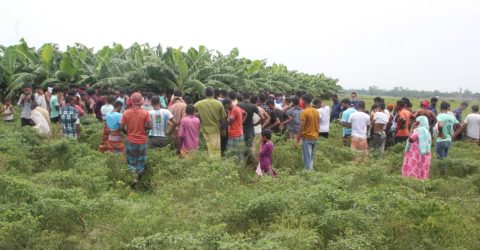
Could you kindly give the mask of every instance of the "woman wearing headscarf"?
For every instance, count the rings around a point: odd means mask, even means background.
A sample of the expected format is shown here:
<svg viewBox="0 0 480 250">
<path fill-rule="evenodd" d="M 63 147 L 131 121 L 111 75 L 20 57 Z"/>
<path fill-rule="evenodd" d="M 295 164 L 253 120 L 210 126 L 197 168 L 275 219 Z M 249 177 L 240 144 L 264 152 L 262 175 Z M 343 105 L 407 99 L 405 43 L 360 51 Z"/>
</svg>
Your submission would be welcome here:
<svg viewBox="0 0 480 250">
<path fill-rule="evenodd" d="M 431 150 L 432 138 L 429 129 L 429 125 L 428 120 L 425 116 L 421 116 L 416 119 L 415 127 L 417 126 L 413 131 L 410 136 L 406 146 L 403 165 L 402 170 L 402 176 L 409 177 L 414 177 L 418 179 L 424 180 L 429 178 L 429 174 L 431 159 Z"/>
</svg>

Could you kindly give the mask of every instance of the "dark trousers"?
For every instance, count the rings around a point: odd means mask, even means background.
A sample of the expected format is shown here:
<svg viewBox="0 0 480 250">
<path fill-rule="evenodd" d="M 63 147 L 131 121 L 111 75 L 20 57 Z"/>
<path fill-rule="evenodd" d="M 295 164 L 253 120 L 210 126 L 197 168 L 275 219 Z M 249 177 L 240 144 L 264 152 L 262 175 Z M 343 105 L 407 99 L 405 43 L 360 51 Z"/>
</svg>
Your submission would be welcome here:
<svg viewBox="0 0 480 250">
<path fill-rule="evenodd" d="M 329 132 L 320 132 L 319 135 L 321 137 L 328 139 L 329 135 Z"/>
<path fill-rule="evenodd" d="M 24 126 L 32 126 L 34 125 L 32 120 L 30 119 L 25 118 L 21 118 L 21 124 L 22 128 Z"/>
<path fill-rule="evenodd" d="M 252 150 L 253 146 L 253 142 L 255 137 L 255 131 L 253 126 L 251 127 L 244 127 L 246 126 L 243 127 L 245 146 L 246 144 L 245 156 L 247 163 L 251 162 L 253 158 L 253 154 Z"/>
</svg>

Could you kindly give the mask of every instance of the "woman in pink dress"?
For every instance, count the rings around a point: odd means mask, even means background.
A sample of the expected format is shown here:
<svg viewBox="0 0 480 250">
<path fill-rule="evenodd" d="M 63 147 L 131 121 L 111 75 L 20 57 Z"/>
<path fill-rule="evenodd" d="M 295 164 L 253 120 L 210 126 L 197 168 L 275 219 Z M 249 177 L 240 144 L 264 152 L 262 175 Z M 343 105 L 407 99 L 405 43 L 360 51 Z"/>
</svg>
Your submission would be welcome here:
<svg viewBox="0 0 480 250">
<path fill-rule="evenodd" d="M 402 170 L 402 176 L 409 177 L 414 177 L 417 179 L 424 180 L 429 178 L 429 174 L 431 159 L 431 148 L 432 140 L 431 135 L 429 131 L 429 124 L 428 120 L 425 116 L 421 116 L 416 119 L 416 127 L 410 136 L 406 146 L 403 165 Z"/>
</svg>

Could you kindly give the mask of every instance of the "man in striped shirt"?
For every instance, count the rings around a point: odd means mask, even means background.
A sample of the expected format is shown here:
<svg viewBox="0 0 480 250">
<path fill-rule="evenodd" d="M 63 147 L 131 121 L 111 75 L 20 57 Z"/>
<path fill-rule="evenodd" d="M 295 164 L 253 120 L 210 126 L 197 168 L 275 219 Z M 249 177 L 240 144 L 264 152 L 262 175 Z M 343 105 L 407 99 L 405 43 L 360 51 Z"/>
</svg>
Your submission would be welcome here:
<svg viewBox="0 0 480 250">
<path fill-rule="evenodd" d="M 153 110 L 148 111 L 154 127 L 150 130 L 148 142 L 149 148 L 158 148 L 165 147 L 168 143 L 168 139 L 167 134 L 169 134 L 167 128 L 171 128 L 173 124 L 173 120 L 174 116 L 169 110 L 161 106 L 160 98 L 156 95 L 151 98 L 151 103 Z"/>
</svg>

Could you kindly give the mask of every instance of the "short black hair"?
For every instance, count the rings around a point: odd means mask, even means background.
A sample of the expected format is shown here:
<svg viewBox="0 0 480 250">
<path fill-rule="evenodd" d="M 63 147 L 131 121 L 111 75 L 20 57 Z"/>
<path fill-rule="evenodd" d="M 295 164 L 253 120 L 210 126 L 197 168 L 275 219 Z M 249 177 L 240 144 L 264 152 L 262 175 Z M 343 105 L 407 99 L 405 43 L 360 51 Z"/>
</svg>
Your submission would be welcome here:
<svg viewBox="0 0 480 250">
<path fill-rule="evenodd" d="M 341 104 L 346 104 L 350 105 L 350 100 L 347 98 L 341 100 Z"/>
<path fill-rule="evenodd" d="M 291 101 L 294 106 L 298 106 L 299 104 L 299 98 L 297 96 L 293 96 L 292 98 L 291 96 Z"/>
<path fill-rule="evenodd" d="M 440 109 L 443 110 L 449 110 L 450 108 L 450 104 L 448 103 L 449 102 L 443 101 L 440 106 Z"/>
<path fill-rule="evenodd" d="M 205 93 L 206 97 L 213 97 L 215 94 L 214 88 L 210 86 L 209 86 L 205 89 Z"/>
<path fill-rule="evenodd" d="M 228 98 L 224 98 L 222 102 L 224 106 L 226 106 L 232 103 L 231 99 L 227 97 Z"/>
<path fill-rule="evenodd" d="M 462 106 L 468 107 L 469 104 L 467 104 L 469 103 L 465 101 L 461 103 L 461 107 Z"/>
<path fill-rule="evenodd" d="M 186 106 L 186 114 L 191 115 L 193 115 L 195 111 L 194 106 L 191 104 L 190 104 Z"/>
<path fill-rule="evenodd" d="M 310 105 L 312 101 L 312 96 L 310 94 L 306 94 L 302 96 L 302 98 L 304 102 L 305 105 L 305 103 L 309 105 Z"/>
<path fill-rule="evenodd" d="M 333 97 L 338 98 L 338 95 L 337 94 L 334 94 L 330 96 Z"/>
<path fill-rule="evenodd" d="M 180 90 L 176 90 L 175 92 L 174 90 L 174 96 L 179 97 L 183 96 L 182 95 L 182 92 Z"/>
<path fill-rule="evenodd" d="M 254 95 L 250 97 L 250 102 L 254 104 L 256 104 L 258 101 L 258 97 Z"/>
<path fill-rule="evenodd" d="M 261 135 L 265 137 L 269 140 L 271 139 L 271 131 L 268 129 L 264 129 L 263 131 L 262 129 Z"/>
<path fill-rule="evenodd" d="M 248 92 L 243 92 L 242 95 L 244 100 L 249 100 L 251 96 L 252 95 Z"/>
<path fill-rule="evenodd" d="M 160 105 L 160 99 L 158 95 L 154 95 L 156 96 L 151 97 L 150 102 L 151 100 L 151 105 L 154 106 L 158 105 L 159 103 Z"/>
<path fill-rule="evenodd" d="M 122 108 L 123 104 L 121 101 L 115 101 L 114 106 L 114 108 L 120 108 L 118 109 Z"/>
<path fill-rule="evenodd" d="M 237 93 L 238 92 L 232 91 L 228 93 L 228 97 L 232 100 L 237 99 Z"/>
<path fill-rule="evenodd" d="M 64 99 L 66 104 L 71 104 L 73 101 L 73 96 L 69 95 L 66 95 Z"/>
<path fill-rule="evenodd" d="M 357 106 L 359 107 L 357 108 L 364 109 L 365 109 L 365 102 L 363 101 L 359 101 Z"/>
<path fill-rule="evenodd" d="M 271 98 L 267 100 L 265 104 L 268 106 L 273 105 L 275 105 L 275 103 L 274 99 L 271 99 Z"/>
<path fill-rule="evenodd" d="M 52 92 L 52 94 L 58 94 L 56 93 L 60 90 L 59 89 L 58 87 L 53 87 Z"/>
<path fill-rule="evenodd" d="M 477 105 L 473 105 L 471 108 L 473 112 L 479 112 L 479 106 Z"/>
<path fill-rule="evenodd" d="M 355 91 L 351 93 L 351 95 L 355 94 L 356 96 L 357 94 Z"/>
<path fill-rule="evenodd" d="M 267 96 L 265 94 L 261 93 L 258 97 L 261 102 L 265 102 L 267 100 Z"/>
<path fill-rule="evenodd" d="M 116 96 L 112 95 L 111 95 L 109 97 L 108 95 L 107 103 L 112 104 L 114 104 L 116 99 L 117 99 Z"/>
<path fill-rule="evenodd" d="M 387 107 L 386 106 L 384 102 L 379 103 L 377 104 L 377 108 L 379 108 L 383 110 Z"/>
<path fill-rule="evenodd" d="M 318 105 L 322 103 L 322 100 L 318 98 L 316 98 L 313 102 L 314 105 Z"/>
<path fill-rule="evenodd" d="M 431 97 L 431 102 L 438 102 L 438 98 L 434 97 L 432 99 Z"/>
<path fill-rule="evenodd" d="M 397 106 L 402 107 L 402 108 L 406 107 L 406 104 L 404 100 L 402 99 L 403 100 L 399 100 L 396 102 Z"/>
<path fill-rule="evenodd" d="M 192 104 L 193 104 L 193 98 L 190 96 L 187 96 L 183 97 L 183 99 L 187 105 Z"/>
</svg>

